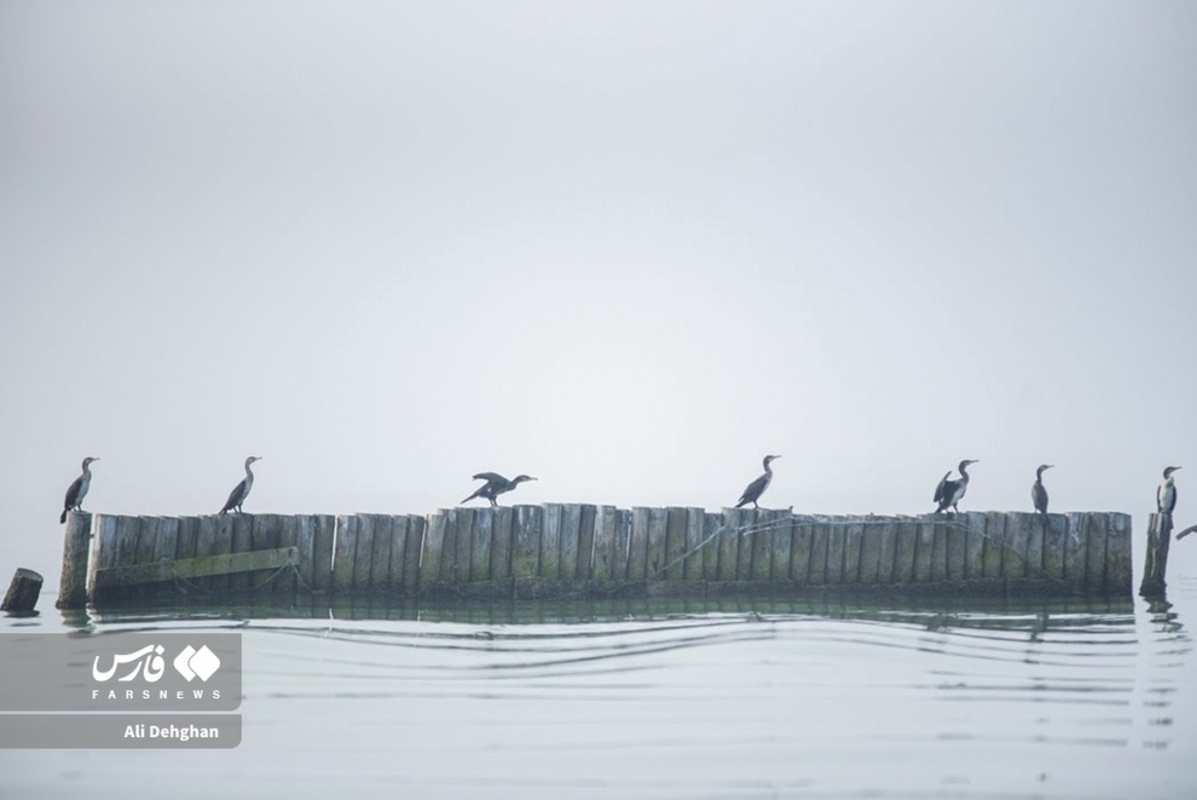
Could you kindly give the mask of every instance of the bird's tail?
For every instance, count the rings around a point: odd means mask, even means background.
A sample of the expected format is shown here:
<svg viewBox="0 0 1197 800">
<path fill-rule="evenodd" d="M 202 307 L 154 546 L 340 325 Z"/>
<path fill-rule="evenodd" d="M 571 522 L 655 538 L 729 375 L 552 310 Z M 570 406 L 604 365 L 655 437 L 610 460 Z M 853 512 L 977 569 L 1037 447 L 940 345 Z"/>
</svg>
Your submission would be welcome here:
<svg viewBox="0 0 1197 800">
<path fill-rule="evenodd" d="M 471 500 L 478 496 L 478 492 L 475 492 L 460 502 L 461 505 Z"/>
<path fill-rule="evenodd" d="M 65 523 L 69 509 L 64 509 L 60 518 L 60 524 L 61 524 Z"/>
</svg>

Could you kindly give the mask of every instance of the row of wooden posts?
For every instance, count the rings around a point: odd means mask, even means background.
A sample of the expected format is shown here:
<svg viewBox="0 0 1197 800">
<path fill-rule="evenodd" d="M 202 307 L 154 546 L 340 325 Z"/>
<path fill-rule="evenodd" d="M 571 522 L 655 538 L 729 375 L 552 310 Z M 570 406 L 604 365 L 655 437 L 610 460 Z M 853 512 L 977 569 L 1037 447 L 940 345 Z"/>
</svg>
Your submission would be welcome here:
<svg viewBox="0 0 1197 800">
<path fill-rule="evenodd" d="M 1117 513 L 1036 514 L 993 512 L 911 517 L 797 515 L 785 510 L 617 507 L 581 504 L 547 504 L 475 509 L 459 507 L 424 515 L 240 515 L 185 517 L 94 515 L 74 511 L 68 520 L 59 603 L 62 608 L 128 598 L 341 592 L 387 592 L 406 596 L 452 593 L 468 596 L 515 597 L 760 588 L 775 591 L 819 587 L 879 587 L 984 593 L 1131 594 L 1131 523 L 1128 515 Z"/>
</svg>

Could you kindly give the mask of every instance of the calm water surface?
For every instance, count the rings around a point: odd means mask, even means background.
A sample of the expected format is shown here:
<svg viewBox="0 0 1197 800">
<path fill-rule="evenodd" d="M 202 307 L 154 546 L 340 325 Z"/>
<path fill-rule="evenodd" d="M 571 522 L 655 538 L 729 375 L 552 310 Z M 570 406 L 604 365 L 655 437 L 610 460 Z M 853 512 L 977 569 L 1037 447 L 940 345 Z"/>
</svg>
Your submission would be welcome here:
<svg viewBox="0 0 1197 800">
<path fill-rule="evenodd" d="M 444 605 L 386 607 L 378 601 L 328 607 L 196 607 L 147 613 L 131 610 L 65 617 L 51 610 L 36 619 L 0 619 L 0 629 L 167 630 L 240 631 L 245 655 L 243 744 L 232 751 L 0 751 L 0 797 L 209 797 L 766 798 L 1197 798 L 1197 678 L 1187 608 L 1197 614 L 1197 580 L 1173 586 L 1174 608 L 1135 603 L 868 602 L 838 599 L 587 602 L 490 606 Z"/>
</svg>

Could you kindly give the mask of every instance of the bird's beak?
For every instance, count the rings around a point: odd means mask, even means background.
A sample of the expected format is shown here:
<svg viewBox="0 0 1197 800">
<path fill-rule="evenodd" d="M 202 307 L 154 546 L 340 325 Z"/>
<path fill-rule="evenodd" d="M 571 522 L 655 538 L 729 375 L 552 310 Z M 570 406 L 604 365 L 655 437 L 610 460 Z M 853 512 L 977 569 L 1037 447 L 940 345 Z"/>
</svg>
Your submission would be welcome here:
<svg viewBox="0 0 1197 800">
<path fill-rule="evenodd" d="M 1055 465 L 1046 465 L 1048 466 L 1045 468 L 1051 469 L 1049 468 L 1054 468 Z"/>
</svg>

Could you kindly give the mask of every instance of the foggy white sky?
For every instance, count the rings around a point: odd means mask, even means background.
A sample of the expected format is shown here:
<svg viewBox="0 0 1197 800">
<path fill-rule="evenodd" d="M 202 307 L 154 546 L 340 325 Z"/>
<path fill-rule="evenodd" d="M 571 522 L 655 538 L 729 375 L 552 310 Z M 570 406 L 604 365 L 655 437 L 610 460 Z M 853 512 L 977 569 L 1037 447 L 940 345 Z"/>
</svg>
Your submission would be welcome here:
<svg viewBox="0 0 1197 800">
<path fill-rule="evenodd" d="M 57 579 L 62 495 L 85 455 L 100 456 L 86 508 L 103 512 L 185 514 L 217 511 L 250 454 L 265 456 L 247 512 L 428 512 L 466 497 L 478 470 L 537 475 L 510 500 L 729 506 L 771 452 L 784 454 L 765 504 L 808 512 L 927 512 L 937 479 L 963 457 L 980 459 L 964 508 L 1027 510 L 1035 465 L 1048 461 L 1053 510 L 1127 510 L 1140 534 L 1163 466 L 1181 463 L 1179 523 L 1197 519 L 1197 382 L 1193 368 L 1197 184 L 1197 7 L 1190 3 L 106 3 L 0 4 L 0 553 Z"/>
</svg>

